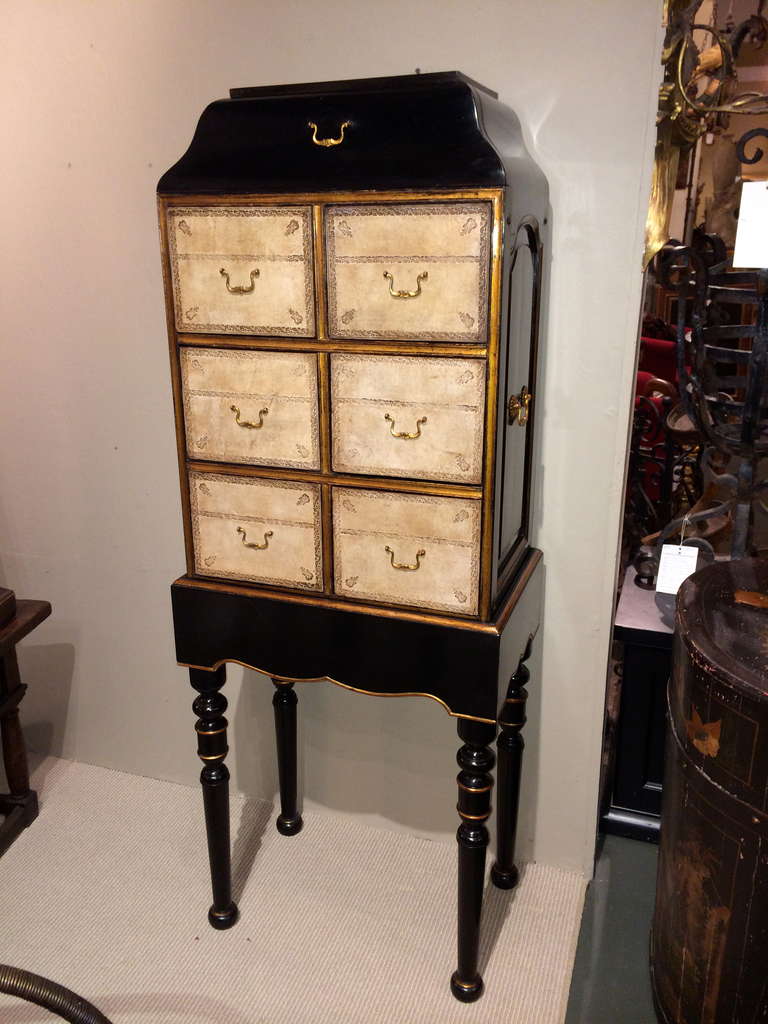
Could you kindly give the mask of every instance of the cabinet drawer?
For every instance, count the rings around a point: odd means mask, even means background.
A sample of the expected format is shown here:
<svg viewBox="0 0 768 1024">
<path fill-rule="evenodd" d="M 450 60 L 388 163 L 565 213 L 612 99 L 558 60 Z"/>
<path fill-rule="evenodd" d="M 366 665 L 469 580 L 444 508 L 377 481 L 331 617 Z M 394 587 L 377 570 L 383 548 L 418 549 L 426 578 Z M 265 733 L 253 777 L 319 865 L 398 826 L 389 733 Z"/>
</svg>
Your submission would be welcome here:
<svg viewBox="0 0 768 1024">
<path fill-rule="evenodd" d="M 422 203 L 327 207 L 325 223 L 329 335 L 333 338 L 431 340 L 483 343 L 487 338 L 491 208 L 489 203 Z"/>
<path fill-rule="evenodd" d="M 176 325 L 180 332 L 221 333 L 310 337 L 315 333 L 310 207 L 235 206 L 206 206 L 202 207 L 175 207 L 168 210 L 168 236 Z"/>
<path fill-rule="evenodd" d="M 333 488 L 334 560 L 335 592 L 343 596 L 471 615 L 477 614 L 478 606 L 480 536 L 480 501 L 343 488 Z"/>
<path fill-rule="evenodd" d="M 322 589 L 320 506 L 319 488 L 315 485 L 257 479 L 219 474 L 190 472 L 189 478 L 195 573 L 205 576 L 228 578 L 316 591 Z"/>
<path fill-rule="evenodd" d="M 184 347 L 180 353 L 183 399 L 188 456 L 195 459 L 310 469 L 318 469 L 320 464 L 318 417 L 317 358 L 311 353 L 239 351 Z"/>
<path fill-rule="evenodd" d="M 333 449 L 333 467 L 336 471 L 478 484 L 481 480 L 485 397 L 485 361 L 429 357 L 398 357 L 343 354 L 331 356 Z"/>
</svg>

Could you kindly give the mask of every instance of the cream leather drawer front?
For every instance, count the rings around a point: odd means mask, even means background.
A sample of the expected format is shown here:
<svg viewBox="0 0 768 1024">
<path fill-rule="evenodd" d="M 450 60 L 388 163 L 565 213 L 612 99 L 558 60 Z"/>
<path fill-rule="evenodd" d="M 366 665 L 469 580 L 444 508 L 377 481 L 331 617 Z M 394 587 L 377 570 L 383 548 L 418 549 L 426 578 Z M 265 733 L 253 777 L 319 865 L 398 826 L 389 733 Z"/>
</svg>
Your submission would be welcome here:
<svg viewBox="0 0 768 1024">
<path fill-rule="evenodd" d="M 174 207 L 168 210 L 168 236 L 176 325 L 180 332 L 217 333 L 311 337 L 315 334 L 311 218 L 311 207 L 233 206 L 204 206 L 200 207 Z"/>
<path fill-rule="evenodd" d="M 333 471 L 479 484 L 481 480 L 484 427 L 486 363 L 482 360 L 466 359 L 338 354 L 331 356 Z"/>
<path fill-rule="evenodd" d="M 322 590 L 322 566 L 319 486 L 309 484 L 266 480 L 221 474 L 190 472 L 189 479 L 195 572 L 203 576 L 242 580 L 313 591 Z"/>
<path fill-rule="evenodd" d="M 183 347 L 180 352 L 183 399 L 188 456 L 195 459 L 318 470 L 320 465 L 318 411 L 317 360 L 314 353 L 248 351 Z"/>
<path fill-rule="evenodd" d="M 487 337 L 490 255 L 491 206 L 487 203 L 423 203 L 327 207 L 325 229 L 327 260 L 328 317 L 329 337 L 343 339 L 381 339 L 434 340 L 483 343 Z"/>
<path fill-rule="evenodd" d="M 478 603 L 481 507 L 479 501 L 464 499 L 341 488 L 333 488 L 334 591 L 342 596 L 470 615 L 477 614 Z"/>
</svg>

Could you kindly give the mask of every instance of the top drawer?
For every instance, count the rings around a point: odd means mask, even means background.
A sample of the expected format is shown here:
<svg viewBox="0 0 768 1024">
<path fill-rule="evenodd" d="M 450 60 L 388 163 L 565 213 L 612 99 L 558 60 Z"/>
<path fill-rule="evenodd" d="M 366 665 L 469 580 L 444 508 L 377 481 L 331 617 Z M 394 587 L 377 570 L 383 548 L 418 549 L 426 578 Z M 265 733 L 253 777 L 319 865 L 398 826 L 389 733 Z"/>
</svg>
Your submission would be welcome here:
<svg viewBox="0 0 768 1024">
<path fill-rule="evenodd" d="M 326 211 L 325 232 L 326 239 L 329 335 L 333 338 L 427 340 L 483 343 L 487 336 L 491 210 L 490 203 L 427 202 L 415 204 L 329 206 Z"/>
<path fill-rule="evenodd" d="M 180 332 L 312 337 L 315 331 L 310 207 L 246 206 L 203 206 L 199 207 L 175 207 L 168 210 L 168 236 L 176 325 Z"/>
</svg>

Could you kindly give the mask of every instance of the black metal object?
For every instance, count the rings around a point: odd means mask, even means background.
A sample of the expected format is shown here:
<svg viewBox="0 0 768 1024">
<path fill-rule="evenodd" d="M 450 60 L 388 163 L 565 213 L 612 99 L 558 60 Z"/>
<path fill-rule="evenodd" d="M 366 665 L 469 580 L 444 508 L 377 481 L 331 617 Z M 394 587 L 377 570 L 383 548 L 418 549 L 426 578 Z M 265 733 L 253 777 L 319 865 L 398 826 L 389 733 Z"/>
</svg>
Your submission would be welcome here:
<svg viewBox="0 0 768 1024">
<path fill-rule="evenodd" d="M 0 965 L 0 992 L 40 1006 L 72 1024 L 112 1024 L 109 1020 L 93 1005 L 67 988 L 39 975 L 9 965 Z"/>
<path fill-rule="evenodd" d="M 751 155 L 747 155 L 746 148 L 748 144 L 757 138 L 764 138 L 768 139 L 768 129 L 761 127 L 750 130 L 743 134 L 736 143 L 736 151 L 739 161 L 743 164 L 754 164 L 759 162 L 762 158 L 764 154 L 763 150 L 757 145 Z"/>
<path fill-rule="evenodd" d="M 630 535 L 627 539 L 633 548 L 640 545 L 642 537 L 658 530 L 672 517 L 672 507 L 674 446 L 672 439 L 666 428 L 666 418 L 672 407 L 672 399 L 666 394 L 661 399 L 660 408 L 652 398 L 642 394 L 636 400 L 629 454 L 627 502 L 624 524 Z"/>
<path fill-rule="evenodd" d="M 687 413 L 709 446 L 740 460 L 734 481 L 733 495 L 718 507 L 697 514 L 696 519 L 712 517 L 730 509 L 733 517 L 732 558 L 743 557 L 749 550 L 754 495 L 767 486 L 757 479 L 758 461 L 768 453 L 768 269 L 731 270 L 723 242 L 718 237 L 696 232 L 691 246 L 670 245 L 660 263 L 661 274 L 678 290 L 677 359 L 681 399 Z M 713 313 L 723 302 L 740 310 L 739 323 L 725 323 Z M 736 146 L 741 156 L 748 141 L 768 133 L 758 129 L 746 133 Z M 680 528 L 681 521 L 670 523 L 659 539 L 660 544 Z M 754 307 L 757 313 L 748 323 L 743 307 Z M 691 301 L 690 325 L 686 324 L 687 299 Z"/>
</svg>

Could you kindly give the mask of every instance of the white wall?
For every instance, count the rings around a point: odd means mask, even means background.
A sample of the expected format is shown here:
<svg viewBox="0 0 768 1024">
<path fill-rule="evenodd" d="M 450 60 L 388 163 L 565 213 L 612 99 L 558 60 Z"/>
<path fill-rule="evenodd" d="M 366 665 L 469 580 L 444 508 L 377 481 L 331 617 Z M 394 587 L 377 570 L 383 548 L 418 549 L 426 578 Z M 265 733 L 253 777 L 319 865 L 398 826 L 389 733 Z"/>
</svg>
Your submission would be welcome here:
<svg viewBox="0 0 768 1024">
<path fill-rule="evenodd" d="M 0 377 L 0 581 L 21 595 L 51 599 L 55 614 L 22 648 L 22 668 L 30 689 L 23 716 L 35 748 L 124 770 L 193 783 L 199 766 L 193 751 L 191 692 L 173 654 L 167 586 L 184 567 L 154 196 L 156 179 L 186 149 L 202 107 L 234 86 L 459 69 L 493 87 L 520 115 L 533 152 L 550 179 L 554 229 L 550 305 L 543 366 L 538 539 L 548 565 L 542 677 L 534 663 L 521 839 L 524 856 L 591 872 L 605 672 L 640 279 L 641 240 L 650 176 L 661 4 L 618 0 L 537 3 L 503 0 L 355 3 L 350 0 L 254 2 L 183 0 L 7 0 L 3 5 L 3 59 L 0 63 L 0 111 L 5 153 L 0 161 L 2 370 Z M 367 699 L 322 683 L 300 688 L 307 800 L 448 839 L 455 829 L 455 725 L 432 701 Z M 258 796 L 275 792 L 269 682 L 233 666 L 227 690 L 235 723 L 232 763 L 239 786 Z"/>
</svg>

